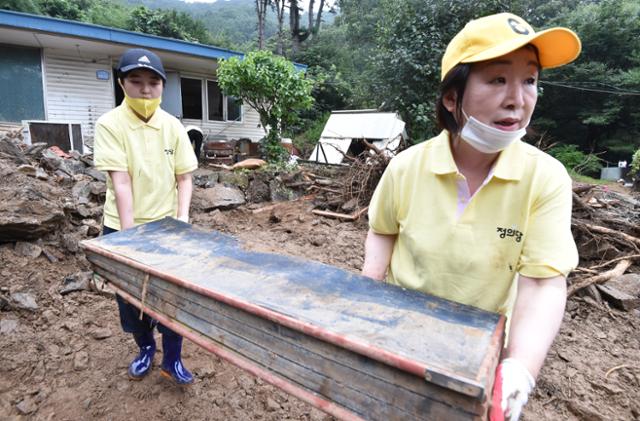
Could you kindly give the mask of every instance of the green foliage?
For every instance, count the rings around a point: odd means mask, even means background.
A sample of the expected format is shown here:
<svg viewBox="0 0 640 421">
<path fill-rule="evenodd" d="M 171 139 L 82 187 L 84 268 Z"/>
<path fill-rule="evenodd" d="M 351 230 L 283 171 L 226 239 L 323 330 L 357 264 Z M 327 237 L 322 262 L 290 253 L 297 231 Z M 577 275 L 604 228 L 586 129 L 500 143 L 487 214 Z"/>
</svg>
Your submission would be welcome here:
<svg viewBox="0 0 640 421">
<path fill-rule="evenodd" d="M 640 149 L 638 149 L 634 154 L 632 159 L 631 166 L 630 174 L 635 176 L 636 175 L 640 175 Z"/>
<path fill-rule="evenodd" d="M 242 59 L 235 57 L 221 61 L 217 72 L 219 84 L 226 95 L 236 97 L 256 110 L 260 116 L 261 124 L 268 129 L 268 133 L 262 144 L 264 153 L 268 161 L 280 161 L 285 155 L 284 149 L 280 145 L 280 132 L 297 120 L 296 110 L 308 109 L 314 104 L 311 94 L 313 87 L 313 81 L 306 78 L 304 73 L 296 70 L 292 63 L 267 51 L 258 51 L 250 53 Z"/>
<path fill-rule="evenodd" d="M 293 139 L 293 144 L 301 153 L 302 157 L 306 157 L 310 155 L 313 149 L 317 143 L 328 120 L 331 114 L 326 111 L 319 119 L 312 121 L 307 130 L 297 135 Z"/>
<path fill-rule="evenodd" d="M 602 167 L 600 160 L 595 154 L 586 154 L 578 149 L 578 146 L 574 144 L 555 146 L 549 150 L 549 154 L 557 159 L 569 170 L 578 174 L 585 175 L 597 175 Z"/>
<path fill-rule="evenodd" d="M 41 13 L 39 6 L 38 0 L 0 0 L 0 9 L 12 11 L 28 13 L 39 14 Z"/>
<path fill-rule="evenodd" d="M 206 30 L 202 22 L 195 20 L 185 13 L 174 10 L 161 10 L 163 9 L 152 10 L 144 6 L 141 6 L 134 9 L 128 21 L 128 29 L 139 32 L 189 41 L 194 42 L 198 42 L 207 44 L 211 43 L 211 37 Z"/>
</svg>

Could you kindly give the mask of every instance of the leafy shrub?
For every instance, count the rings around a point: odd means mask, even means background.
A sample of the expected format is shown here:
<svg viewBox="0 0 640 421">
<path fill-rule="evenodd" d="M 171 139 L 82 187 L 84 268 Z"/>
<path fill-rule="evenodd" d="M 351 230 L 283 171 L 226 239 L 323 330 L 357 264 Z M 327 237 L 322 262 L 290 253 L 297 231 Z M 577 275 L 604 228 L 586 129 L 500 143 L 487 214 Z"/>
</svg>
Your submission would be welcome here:
<svg viewBox="0 0 640 421">
<path fill-rule="evenodd" d="M 602 166 L 600 158 L 594 154 L 587 154 L 579 150 L 577 145 L 573 144 L 569 144 L 567 145 L 560 145 L 549 149 L 548 153 L 557 159 L 570 171 L 583 175 L 598 175 Z"/>
<path fill-rule="evenodd" d="M 640 149 L 638 149 L 634 154 L 632 158 L 630 174 L 635 176 L 636 175 L 640 175 Z"/>
</svg>

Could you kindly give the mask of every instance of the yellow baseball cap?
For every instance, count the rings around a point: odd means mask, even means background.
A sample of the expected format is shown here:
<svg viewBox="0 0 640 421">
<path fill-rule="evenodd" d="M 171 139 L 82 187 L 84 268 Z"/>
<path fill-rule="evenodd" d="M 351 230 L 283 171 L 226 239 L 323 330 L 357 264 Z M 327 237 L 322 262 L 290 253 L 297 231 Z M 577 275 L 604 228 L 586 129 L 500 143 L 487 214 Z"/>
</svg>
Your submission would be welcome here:
<svg viewBox="0 0 640 421">
<path fill-rule="evenodd" d="M 464 27 L 450 42 L 442 59 L 441 79 L 444 79 L 446 75 L 452 68 L 461 63 L 471 63 L 483 61 L 499 57 L 516 50 L 528 44 L 537 46 L 541 68 L 551 68 L 561 66 L 571 62 L 577 58 L 581 50 L 581 43 L 577 35 L 568 28 L 556 27 L 537 32 L 523 19 L 511 13 L 501 13 L 483 17 L 469 22 Z"/>
</svg>

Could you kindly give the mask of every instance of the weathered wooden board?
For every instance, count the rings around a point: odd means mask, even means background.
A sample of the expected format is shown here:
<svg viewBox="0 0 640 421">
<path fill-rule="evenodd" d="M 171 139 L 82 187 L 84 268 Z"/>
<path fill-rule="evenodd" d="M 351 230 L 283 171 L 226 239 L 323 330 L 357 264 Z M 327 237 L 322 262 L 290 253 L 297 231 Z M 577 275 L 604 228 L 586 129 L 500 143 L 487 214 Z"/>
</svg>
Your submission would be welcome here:
<svg viewBox="0 0 640 421">
<path fill-rule="evenodd" d="M 453 420 L 484 419 L 502 341 L 504 319 L 498 315 L 416 292 L 377 282 L 341 269 L 302 259 L 272 254 L 246 251 L 231 237 L 218 233 L 205 232 L 175 220 L 166 219 L 81 243 L 97 274 L 110 281 L 125 298 L 139 306 L 144 302 L 145 311 L 175 328 L 195 342 L 330 413 L 342 418 L 385 419 L 442 419 Z"/>
</svg>

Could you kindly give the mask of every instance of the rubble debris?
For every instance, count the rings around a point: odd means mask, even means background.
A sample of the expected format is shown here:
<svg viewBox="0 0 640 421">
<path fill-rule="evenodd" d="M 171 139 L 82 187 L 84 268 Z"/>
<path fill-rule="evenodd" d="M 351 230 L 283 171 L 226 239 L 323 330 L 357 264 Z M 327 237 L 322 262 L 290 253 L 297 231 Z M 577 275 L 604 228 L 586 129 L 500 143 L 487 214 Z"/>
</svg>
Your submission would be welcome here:
<svg viewBox="0 0 640 421">
<path fill-rule="evenodd" d="M 72 292 L 88 290 L 93 273 L 89 271 L 87 272 L 79 272 L 64 278 L 63 283 L 59 291 L 60 294 L 64 296 Z"/>
<path fill-rule="evenodd" d="M 598 289 L 602 294 L 603 298 L 609 302 L 614 307 L 624 311 L 630 311 L 639 307 L 640 307 L 640 274 L 626 274 L 612 280 L 603 285 L 598 285 Z"/>
<path fill-rule="evenodd" d="M 17 308 L 26 310 L 31 311 L 35 311 L 39 308 L 35 298 L 33 294 L 17 292 L 10 295 L 12 303 L 11 304 Z"/>
<path fill-rule="evenodd" d="M 42 252 L 42 248 L 35 244 L 28 242 L 18 241 L 15 245 L 14 250 L 19 254 L 26 257 L 30 257 L 31 259 L 35 259 L 40 256 Z"/>
</svg>

